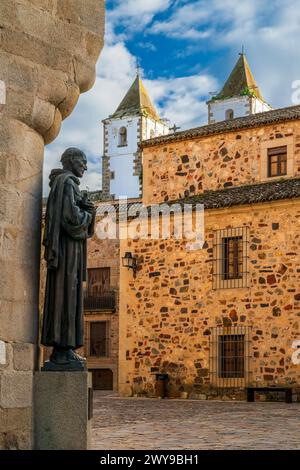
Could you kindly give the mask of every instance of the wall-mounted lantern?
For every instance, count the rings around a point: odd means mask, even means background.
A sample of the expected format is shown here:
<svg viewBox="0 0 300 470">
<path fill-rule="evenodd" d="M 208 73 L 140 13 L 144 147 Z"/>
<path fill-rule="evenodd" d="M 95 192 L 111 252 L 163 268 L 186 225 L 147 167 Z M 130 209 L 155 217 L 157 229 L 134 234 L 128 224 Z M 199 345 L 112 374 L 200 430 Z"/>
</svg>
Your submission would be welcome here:
<svg viewBox="0 0 300 470">
<path fill-rule="evenodd" d="M 134 257 L 133 256 L 131 252 L 125 252 L 124 258 L 123 256 L 122 259 L 122 263 L 123 267 L 127 267 L 128 269 L 132 269 L 134 273 L 136 273 L 137 267 L 137 259 Z"/>
</svg>

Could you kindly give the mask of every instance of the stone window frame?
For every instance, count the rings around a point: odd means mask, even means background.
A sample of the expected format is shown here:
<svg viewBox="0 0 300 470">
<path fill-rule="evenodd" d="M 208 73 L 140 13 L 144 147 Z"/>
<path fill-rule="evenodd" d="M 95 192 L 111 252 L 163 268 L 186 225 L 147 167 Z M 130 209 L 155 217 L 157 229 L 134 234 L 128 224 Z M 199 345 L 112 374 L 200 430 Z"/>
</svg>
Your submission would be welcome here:
<svg viewBox="0 0 300 470">
<path fill-rule="evenodd" d="M 213 249 L 212 285 L 213 290 L 244 288 L 249 288 L 250 278 L 248 269 L 249 267 L 249 226 L 244 226 L 242 227 L 228 227 L 224 229 L 220 229 L 214 230 Z M 223 250 L 223 240 L 227 238 L 233 238 L 236 237 L 242 237 L 242 269 L 241 276 L 237 278 L 226 279 L 222 276 L 224 275 L 223 268 L 224 263 Z"/>
<path fill-rule="evenodd" d="M 209 344 L 209 367 L 210 381 L 211 385 L 221 388 L 242 388 L 246 386 L 251 382 L 252 366 L 252 326 L 246 325 L 237 325 L 233 326 L 222 326 L 212 327 Z M 231 377 L 225 378 L 221 376 L 220 369 L 219 340 L 221 336 L 244 336 L 244 377 Z"/>
<path fill-rule="evenodd" d="M 294 177 L 294 139 L 292 135 L 291 137 L 281 138 L 265 141 L 261 143 L 261 156 L 260 173 L 260 177 L 261 181 L 267 181 L 285 178 Z M 268 168 L 269 164 L 268 159 L 268 150 L 273 148 L 287 146 L 287 171 L 286 175 L 274 176 L 268 176 Z"/>
</svg>

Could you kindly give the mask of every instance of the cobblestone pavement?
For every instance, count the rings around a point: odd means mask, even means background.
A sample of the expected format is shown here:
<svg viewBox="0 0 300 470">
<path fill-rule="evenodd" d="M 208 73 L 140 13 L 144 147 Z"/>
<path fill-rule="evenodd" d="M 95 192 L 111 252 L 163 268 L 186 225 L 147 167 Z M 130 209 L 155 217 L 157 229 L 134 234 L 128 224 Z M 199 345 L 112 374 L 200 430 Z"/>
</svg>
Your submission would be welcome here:
<svg viewBox="0 0 300 470">
<path fill-rule="evenodd" d="M 120 398 L 116 395 L 103 394 L 103 392 L 94 392 L 93 444 L 93 448 L 98 450 L 135 449 L 147 450 L 214 449 L 300 449 L 300 403 L 286 404 L 282 402 L 257 402 L 253 403 L 237 402 L 182 400 L 171 399 L 167 400 L 140 398 Z"/>
</svg>

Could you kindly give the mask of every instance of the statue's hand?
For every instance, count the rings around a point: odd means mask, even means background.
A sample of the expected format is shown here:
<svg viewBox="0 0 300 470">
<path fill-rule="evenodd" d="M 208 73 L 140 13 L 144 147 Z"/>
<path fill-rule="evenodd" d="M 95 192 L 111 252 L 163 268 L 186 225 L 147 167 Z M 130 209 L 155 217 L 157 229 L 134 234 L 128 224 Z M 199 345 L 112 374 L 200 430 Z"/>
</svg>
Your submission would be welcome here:
<svg viewBox="0 0 300 470">
<path fill-rule="evenodd" d="M 83 209 L 90 213 L 91 214 L 95 214 L 96 212 L 96 208 L 92 202 L 88 201 L 86 201 L 83 205 Z"/>
</svg>

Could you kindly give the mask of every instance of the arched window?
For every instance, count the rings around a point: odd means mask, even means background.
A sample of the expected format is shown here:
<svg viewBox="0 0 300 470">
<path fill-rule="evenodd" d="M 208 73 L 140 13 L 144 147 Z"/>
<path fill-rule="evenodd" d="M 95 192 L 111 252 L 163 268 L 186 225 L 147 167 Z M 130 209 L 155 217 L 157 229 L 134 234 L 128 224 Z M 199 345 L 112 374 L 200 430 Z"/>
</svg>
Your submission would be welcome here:
<svg viewBox="0 0 300 470">
<path fill-rule="evenodd" d="M 234 118 L 234 111 L 231 109 L 227 109 L 229 110 L 226 110 L 225 116 L 226 120 L 229 120 Z"/>
<path fill-rule="evenodd" d="M 121 127 L 119 131 L 119 139 L 118 146 L 127 146 L 127 131 L 126 127 Z"/>
</svg>

